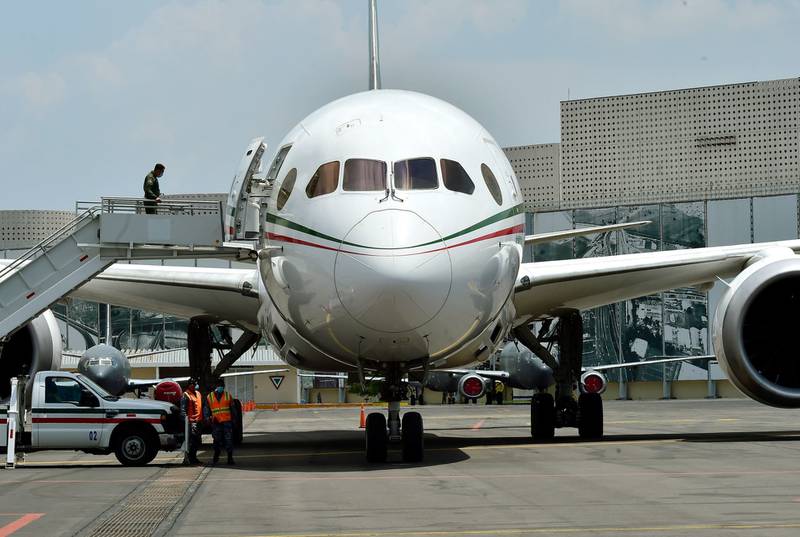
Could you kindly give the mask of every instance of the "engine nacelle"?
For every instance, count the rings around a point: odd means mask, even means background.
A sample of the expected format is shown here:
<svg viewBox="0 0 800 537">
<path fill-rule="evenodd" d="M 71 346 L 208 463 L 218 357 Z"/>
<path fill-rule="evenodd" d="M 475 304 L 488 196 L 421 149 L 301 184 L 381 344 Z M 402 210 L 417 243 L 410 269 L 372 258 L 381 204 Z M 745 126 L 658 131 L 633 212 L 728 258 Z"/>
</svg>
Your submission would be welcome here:
<svg viewBox="0 0 800 537">
<path fill-rule="evenodd" d="M 800 258 L 789 249 L 779 248 L 763 252 L 760 260 L 751 264 L 734 279 L 716 309 L 713 327 L 715 353 L 721 366 L 733 384 L 747 396 L 765 404 L 778 407 L 800 407 L 800 362 L 797 342 L 793 339 L 800 329 Z"/>
<path fill-rule="evenodd" d="M 160 401 L 168 402 L 179 407 L 183 393 L 181 387 L 177 382 L 167 380 L 159 383 L 154 390 L 154 399 Z"/>
<path fill-rule="evenodd" d="M 581 393 L 596 394 L 600 394 L 604 393 L 607 387 L 607 379 L 601 372 L 589 369 L 582 374 L 580 379 L 579 386 Z"/>
<path fill-rule="evenodd" d="M 0 349 L 0 400 L 8 398 L 10 394 L 10 378 L 22 375 L 29 375 L 30 379 L 27 388 L 28 398 L 31 393 L 31 385 L 34 375 L 40 371 L 60 369 L 62 354 L 62 343 L 60 330 L 54 316 L 50 310 L 46 310 L 23 327 L 12 334 Z"/>
<path fill-rule="evenodd" d="M 458 383 L 458 391 L 463 397 L 476 399 L 481 397 L 486 392 L 486 381 L 478 374 L 471 373 L 462 376 Z"/>
</svg>

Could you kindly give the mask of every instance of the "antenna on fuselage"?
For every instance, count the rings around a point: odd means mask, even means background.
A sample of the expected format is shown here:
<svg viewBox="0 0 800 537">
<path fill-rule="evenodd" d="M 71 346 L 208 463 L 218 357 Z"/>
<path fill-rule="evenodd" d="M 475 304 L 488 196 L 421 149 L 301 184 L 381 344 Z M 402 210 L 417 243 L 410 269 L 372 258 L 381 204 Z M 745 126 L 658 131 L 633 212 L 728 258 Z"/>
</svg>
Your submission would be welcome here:
<svg viewBox="0 0 800 537">
<path fill-rule="evenodd" d="M 378 31 L 377 24 L 377 0 L 368 0 L 369 4 L 369 59 L 370 63 L 369 70 L 369 90 L 381 89 Z"/>
</svg>

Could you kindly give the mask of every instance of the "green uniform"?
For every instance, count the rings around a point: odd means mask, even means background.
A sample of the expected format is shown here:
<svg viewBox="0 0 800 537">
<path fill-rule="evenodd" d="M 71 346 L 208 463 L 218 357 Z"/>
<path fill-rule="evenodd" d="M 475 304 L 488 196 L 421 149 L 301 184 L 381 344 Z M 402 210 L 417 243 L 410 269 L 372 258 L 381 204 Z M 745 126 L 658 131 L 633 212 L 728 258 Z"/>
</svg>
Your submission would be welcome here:
<svg viewBox="0 0 800 537">
<path fill-rule="evenodd" d="M 146 175 L 143 187 L 145 200 L 154 200 L 160 197 L 161 194 L 158 179 L 154 174 L 152 171 Z M 156 214 L 156 205 L 155 201 L 144 201 L 146 214 Z"/>
<path fill-rule="evenodd" d="M 144 198 L 153 200 L 157 198 L 161 195 L 158 179 L 151 170 L 145 178 L 143 187 L 144 189 Z"/>
</svg>

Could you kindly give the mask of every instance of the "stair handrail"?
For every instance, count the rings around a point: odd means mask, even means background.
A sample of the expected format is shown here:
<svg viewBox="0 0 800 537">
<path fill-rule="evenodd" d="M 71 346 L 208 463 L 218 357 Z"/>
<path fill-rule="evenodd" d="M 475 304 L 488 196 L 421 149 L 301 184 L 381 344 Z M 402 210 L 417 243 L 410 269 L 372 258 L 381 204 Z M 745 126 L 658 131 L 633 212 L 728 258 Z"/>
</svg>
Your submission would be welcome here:
<svg viewBox="0 0 800 537">
<path fill-rule="evenodd" d="M 88 218 L 90 220 L 94 218 L 101 208 L 100 204 L 86 209 L 82 213 L 28 250 L 20 256 L 4 267 L 0 268 L 0 282 L 9 274 L 23 265 L 23 264 L 39 254 L 39 252 L 46 253 L 46 247 L 56 242 L 75 229 Z"/>
</svg>

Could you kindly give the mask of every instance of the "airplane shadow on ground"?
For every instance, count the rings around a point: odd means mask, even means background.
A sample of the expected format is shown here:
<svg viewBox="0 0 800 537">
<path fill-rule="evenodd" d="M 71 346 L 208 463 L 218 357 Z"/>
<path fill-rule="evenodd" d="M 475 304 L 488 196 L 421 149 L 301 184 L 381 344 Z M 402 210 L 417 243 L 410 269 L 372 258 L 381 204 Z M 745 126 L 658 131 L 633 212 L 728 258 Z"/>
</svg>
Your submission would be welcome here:
<svg viewBox="0 0 800 537">
<path fill-rule="evenodd" d="M 542 450 L 542 457 L 547 457 L 548 446 L 559 446 L 566 448 L 588 445 L 595 447 L 625 443 L 671 441 L 697 443 L 800 442 L 800 430 L 668 433 L 606 435 L 603 439 L 587 441 L 576 436 L 559 436 L 548 442 L 534 442 L 528 436 L 468 437 L 442 436 L 429 432 L 425 435 L 426 451 L 424 461 L 417 463 L 403 463 L 399 445 L 390 445 L 388 462 L 379 464 L 366 463 L 364 452 L 364 431 L 329 430 L 300 432 L 268 432 L 246 433 L 244 443 L 235 449 L 236 466 L 226 466 L 223 452 L 219 467 L 252 471 L 340 472 L 387 470 L 414 467 L 428 467 L 452 464 L 470 459 L 469 448 L 485 449 L 515 447 Z M 38 464 L 34 461 L 24 463 L 20 468 L 35 469 L 86 469 L 115 467 L 107 462 L 92 464 L 90 458 L 78 464 Z M 208 441 L 202 445 L 199 456 L 206 464 L 210 461 L 213 451 L 212 445 Z M 176 462 L 153 462 L 148 467 L 174 468 L 180 464 Z M 453 428 L 436 431 L 460 431 L 465 429 Z"/>
<path fill-rule="evenodd" d="M 610 444 L 663 441 L 677 441 L 703 443 L 728 442 L 732 443 L 761 441 L 800 442 L 800 430 L 696 433 L 667 433 L 608 435 L 601 440 L 587 441 L 575 436 L 563 436 L 547 442 L 535 443 L 528 437 L 463 437 L 441 436 L 428 432 L 425 436 L 426 451 L 424 461 L 417 463 L 403 463 L 399 445 L 390 445 L 387 463 L 377 464 L 367 463 L 364 456 L 364 431 L 350 431 L 332 430 L 328 431 L 257 433 L 246 433 L 244 443 L 235 450 L 236 465 L 230 468 L 254 471 L 340 472 L 385 470 L 395 468 L 426 467 L 450 464 L 470 459 L 469 448 L 515 447 L 535 449 L 539 446 L 579 447 L 588 443 L 595 447 Z M 209 460 L 212 454 L 212 447 L 204 443 L 200 459 Z M 228 468 L 223 452 L 220 467 Z"/>
</svg>

